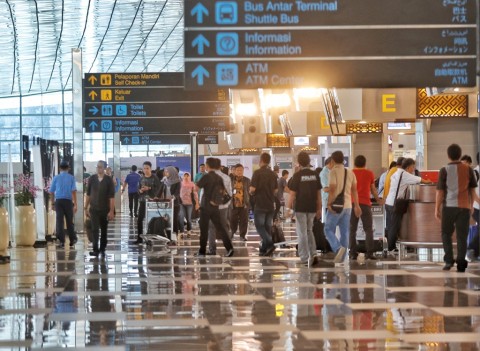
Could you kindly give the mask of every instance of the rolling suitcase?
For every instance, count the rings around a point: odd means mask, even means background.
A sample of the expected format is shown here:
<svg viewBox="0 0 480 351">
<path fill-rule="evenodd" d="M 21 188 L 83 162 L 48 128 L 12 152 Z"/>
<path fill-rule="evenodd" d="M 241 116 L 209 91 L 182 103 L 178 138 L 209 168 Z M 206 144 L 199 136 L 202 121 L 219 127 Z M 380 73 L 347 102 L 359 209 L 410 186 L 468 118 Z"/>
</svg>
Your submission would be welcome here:
<svg viewBox="0 0 480 351">
<path fill-rule="evenodd" d="M 316 244 L 316 250 L 324 252 L 324 253 L 332 251 L 329 243 L 325 236 L 324 229 L 324 224 L 319 219 L 315 219 L 314 221 L 313 228 L 313 232 Z"/>
</svg>

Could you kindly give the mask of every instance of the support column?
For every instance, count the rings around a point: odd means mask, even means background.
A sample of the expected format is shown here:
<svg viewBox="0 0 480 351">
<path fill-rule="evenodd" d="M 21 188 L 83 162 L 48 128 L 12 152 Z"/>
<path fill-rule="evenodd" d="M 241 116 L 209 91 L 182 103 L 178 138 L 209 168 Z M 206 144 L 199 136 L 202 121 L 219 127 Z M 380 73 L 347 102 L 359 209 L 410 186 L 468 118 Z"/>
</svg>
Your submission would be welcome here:
<svg viewBox="0 0 480 351">
<path fill-rule="evenodd" d="M 190 137 L 191 157 L 191 177 L 192 181 L 193 181 L 198 170 L 198 132 L 190 132 Z"/>
<path fill-rule="evenodd" d="M 113 136 L 113 165 L 112 169 L 114 173 L 114 176 L 120 180 L 121 180 L 120 163 L 120 133 L 114 133 Z M 115 204 L 116 212 L 119 213 L 121 212 L 121 191 L 118 191 L 115 195 Z"/>
<path fill-rule="evenodd" d="M 83 232 L 84 226 L 84 204 L 83 165 L 83 144 L 84 140 L 83 126 L 83 122 L 82 118 L 83 114 L 82 83 L 82 54 L 81 49 L 75 47 L 72 51 L 72 87 L 73 121 L 73 173 L 76 181 L 77 195 L 77 211 L 74 218 L 75 228 L 77 232 Z"/>
</svg>

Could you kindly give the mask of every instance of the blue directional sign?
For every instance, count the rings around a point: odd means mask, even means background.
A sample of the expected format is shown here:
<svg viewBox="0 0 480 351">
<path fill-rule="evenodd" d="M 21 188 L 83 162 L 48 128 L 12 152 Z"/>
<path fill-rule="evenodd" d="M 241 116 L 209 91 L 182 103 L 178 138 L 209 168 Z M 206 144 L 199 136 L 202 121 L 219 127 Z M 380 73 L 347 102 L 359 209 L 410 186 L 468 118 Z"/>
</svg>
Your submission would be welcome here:
<svg viewBox="0 0 480 351">
<path fill-rule="evenodd" d="M 212 91 L 185 91 L 183 73 L 102 73 L 88 74 L 84 81 L 83 97 L 84 101 L 84 125 L 86 132 L 117 132 L 158 133 L 167 134 L 171 133 L 188 135 L 192 130 L 205 134 L 214 134 L 220 131 L 229 130 L 229 122 L 230 110 L 228 89 L 216 89 Z M 210 72 L 198 64 L 193 78 L 204 84 L 214 73 L 214 69 Z M 210 39 L 198 35 L 198 40 L 195 47 L 197 54 L 200 46 L 204 52 L 211 49 Z M 206 16 L 205 11 L 201 11 L 202 16 Z M 129 142 L 133 142 L 130 135 Z"/>
<path fill-rule="evenodd" d="M 281 89 L 308 86 L 351 88 L 417 87 L 426 86 L 449 87 L 470 87 L 476 85 L 476 46 L 478 34 L 476 0 L 300 0 L 284 0 L 280 1 L 262 0 L 221 0 L 213 1 L 185 0 L 185 11 L 191 15 L 185 17 L 185 85 L 187 90 L 210 90 L 222 87 L 245 89 L 258 88 Z"/>
</svg>

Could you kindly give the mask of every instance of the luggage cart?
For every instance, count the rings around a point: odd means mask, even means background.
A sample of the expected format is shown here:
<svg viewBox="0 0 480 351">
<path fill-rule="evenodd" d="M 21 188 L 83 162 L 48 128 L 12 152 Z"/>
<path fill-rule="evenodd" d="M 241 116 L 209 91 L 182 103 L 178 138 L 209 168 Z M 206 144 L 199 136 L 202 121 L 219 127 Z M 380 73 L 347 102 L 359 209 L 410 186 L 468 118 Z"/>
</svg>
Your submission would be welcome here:
<svg viewBox="0 0 480 351">
<path fill-rule="evenodd" d="M 148 232 L 148 225 L 151 219 L 155 218 L 160 216 L 165 218 L 167 222 L 166 228 L 167 236 L 170 236 L 173 228 L 174 206 L 174 200 L 173 199 L 169 200 L 146 200 L 146 211 L 144 225 L 144 233 L 145 233 L 142 237 L 147 246 L 153 246 L 153 241 L 158 241 L 164 245 L 168 244 L 171 240 L 166 237 Z"/>
<path fill-rule="evenodd" d="M 387 257 L 387 252 L 388 244 L 384 234 L 385 222 L 385 210 L 384 206 L 373 202 L 371 209 L 372 213 L 373 235 L 374 242 L 375 252 L 382 252 L 383 257 Z M 358 251 L 361 252 L 366 252 L 365 241 L 366 238 L 361 219 L 360 218 L 358 225 L 357 233 Z"/>
</svg>

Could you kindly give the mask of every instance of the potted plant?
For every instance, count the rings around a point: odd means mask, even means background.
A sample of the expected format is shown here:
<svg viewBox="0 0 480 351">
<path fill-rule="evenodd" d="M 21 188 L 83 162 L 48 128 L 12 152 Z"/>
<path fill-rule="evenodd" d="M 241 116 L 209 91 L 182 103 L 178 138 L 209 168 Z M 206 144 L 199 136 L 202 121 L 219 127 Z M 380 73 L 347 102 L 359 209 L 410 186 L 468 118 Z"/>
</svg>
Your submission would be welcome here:
<svg viewBox="0 0 480 351">
<path fill-rule="evenodd" d="M 9 243 L 9 232 L 10 234 L 9 219 L 8 212 L 5 206 L 7 205 L 9 187 L 2 183 L 0 186 L 0 257 L 6 256 L 6 251 L 8 247 Z"/>
<path fill-rule="evenodd" d="M 18 246 L 33 246 L 36 240 L 36 217 L 35 210 L 32 204 L 40 188 L 34 185 L 32 180 L 29 176 L 21 174 L 14 181 L 15 212 L 16 230 L 15 241 Z"/>
</svg>

